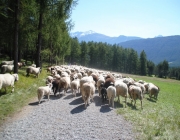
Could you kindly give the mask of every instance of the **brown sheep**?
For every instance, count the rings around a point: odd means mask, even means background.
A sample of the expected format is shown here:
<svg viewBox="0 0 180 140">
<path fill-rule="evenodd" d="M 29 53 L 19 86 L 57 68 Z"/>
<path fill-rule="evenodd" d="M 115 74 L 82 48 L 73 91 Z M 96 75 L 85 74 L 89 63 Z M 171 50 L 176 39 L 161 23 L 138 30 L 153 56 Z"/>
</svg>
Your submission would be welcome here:
<svg viewBox="0 0 180 140">
<path fill-rule="evenodd" d="M 90 97 L 92 100 L 93 101 L 94 101 L 93 98 L 93 96 L 95 92 L 95 88 L 94 84 L 90 82 L 87 82 L 83 84 L 82 87 L 82 97 L 84 101 L 85 105 L 85 109 L 86 108 L 88 103 L 89 103 Z"/>
<path fill-rule="evenodd" d="M 136 103 L 136 99 L 140 99 L 141 103 L 141 110 L 142 108 L 142 100 L 143 98 L 142 91 L 141 87 L 138 86 L 130 83 L 128 85 L 128 90 L 131 100 L 131 105 L 134 100 L 134 107 Z"/>
</svg>

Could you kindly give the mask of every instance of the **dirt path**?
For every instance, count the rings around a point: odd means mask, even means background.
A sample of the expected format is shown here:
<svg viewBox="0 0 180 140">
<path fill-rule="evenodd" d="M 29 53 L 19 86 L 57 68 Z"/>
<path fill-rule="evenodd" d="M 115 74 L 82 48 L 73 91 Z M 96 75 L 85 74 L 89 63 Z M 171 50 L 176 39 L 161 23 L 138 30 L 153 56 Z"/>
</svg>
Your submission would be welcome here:
<svg viewBox="0 0 180 140">
<path fill-rule="evenodd" d="M 101 100 L 97 93 L 94 96 L 94 102 L 90 103 L 86 110 L 84 107 L 84 103 L 79 93 L 75 98 L 70 91 L 64 96 L 60 96 L 55 97 L 51 94 L 50 101 L 44 101 L 38 106 L 37 98 L 36 98 L 26 106 L 12 118 L 9 119 L 5 125 L 1 128 L 0 137 L 1 140 L 22 140 L 29 139 L 27 140 L 56 139 L 60 140 L 63 139 L 74 140 L 74 139 L 78 140 L 82 140 L 86 139 L 91 140 L 112 140 L 110 139 L 117 140 L 122 139 L 126 140 L 130 140 L 135 139 L 135 135 L 133 133 L 131 124 L 124 120 L 122 116 L 116 114 L 116 109 L 110 108 L 107 101 L 102 104 Z"/>
</svg>

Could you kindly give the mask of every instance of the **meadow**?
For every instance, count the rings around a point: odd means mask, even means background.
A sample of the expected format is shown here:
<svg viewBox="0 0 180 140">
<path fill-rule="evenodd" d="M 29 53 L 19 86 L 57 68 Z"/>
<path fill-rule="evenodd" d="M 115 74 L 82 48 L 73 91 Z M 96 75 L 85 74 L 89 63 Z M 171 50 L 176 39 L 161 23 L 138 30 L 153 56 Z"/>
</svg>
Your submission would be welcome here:
<svg viewBox="0 0 180 140">
<path fill-rule="evenodd" d="M 180 139 L 180 85 L 180 81 L 168 79 L 164 79 L 153 77 L 139 76 L 131 75 L 129 76 L 137 80 L 145 80 L 143 81 L 154 83 L 154 84 L 159 86 L 160 90 L 157 101 L 154 99 L 150 99 L 148 95 L 146 94 L 144 99 L 143 100 L 143 110 L 141 110 L 140 106 L 140 102 L 141 101 L 137 100 L 136 105 L 136 107 L 134 107 L 130 104 L 130 100 L 128 100 L 128 107 L 126 108 L 119 108 L 117 109 L 117 113 L 122 115 L 124 116 L 126 120 L 130 121 L 134 127 L 134 131 L 138 133 L 137 139 L 152 140 L 158 139 L 169 140 L 176 140 Z M 124 101 L 123 97 L 120 101 Z"/>
<path fill-rule="evenodd" d="M 180 139 L 180 97 L 180 81 L 175 80 L 152 77 L 141 76 L 124 74 L 133 78 L 137 80 L 143 80 L 147 82 L 151 82 L 160 87 L 160 90 L 157 101 L 154 99 L 150 99 L 148 95 L 146 94 L 143 100 L 143 109 L 141 109 L 139 99 L 136 103 L 136 107 L 132 106 L 130 101 L 128 98 L 126 109 L 124 106 L 124 98 L 120 97 L 120 103 L 117 103 L 117 97 L 115 100 L 115 107 L 117 111 L 117 114 L 121 114 L 128 121 L 133 125 L 134 131 L 138 134 L 137 139 L 151 140 L 158 139 L 164 139 L 173 140 Z M 10 94 L 11 88 L 7 88 L 7 94 L 4 89 L 0 89 L 0 124 L 6 121 L 7 118 L 12 117 L 16 113 L 21 110 L 21 108 L 28 104 L 33 98 L 37 97 L 36 89 L 40 86 L 45 85 L 45 78 L 48 74 L 44 67 L 38 79 L 33 76 L 27 77 L 25 72 L 26 68 L 21 68 L 23 69 L 19 69 L 19 80 L 15 84 L 15 89 L 14 93 Z"/>
</svg>

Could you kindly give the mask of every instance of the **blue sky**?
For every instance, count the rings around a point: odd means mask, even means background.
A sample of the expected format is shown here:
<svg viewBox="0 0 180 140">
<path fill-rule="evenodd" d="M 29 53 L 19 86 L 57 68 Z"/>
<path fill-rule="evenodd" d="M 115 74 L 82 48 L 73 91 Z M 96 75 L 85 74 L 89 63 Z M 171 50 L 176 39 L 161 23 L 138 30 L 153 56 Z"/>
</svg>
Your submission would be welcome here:
<svg viewBox="0 0 180 140">
<path fill-rule="evenodd" d="M 82 32 L 90 30 L 110 36 L 117 36 L 121 35 L 130 36 L 137 36 L 145 38 L 151 38 L 160 35 L 167 36 L 176 35 L 180 35 L 180 0 L 78 0 L 78 4 L 72 11 L 71 18 L 74 24 L 74 28 L 70 32 L 82 31 Z"/>
</svg>

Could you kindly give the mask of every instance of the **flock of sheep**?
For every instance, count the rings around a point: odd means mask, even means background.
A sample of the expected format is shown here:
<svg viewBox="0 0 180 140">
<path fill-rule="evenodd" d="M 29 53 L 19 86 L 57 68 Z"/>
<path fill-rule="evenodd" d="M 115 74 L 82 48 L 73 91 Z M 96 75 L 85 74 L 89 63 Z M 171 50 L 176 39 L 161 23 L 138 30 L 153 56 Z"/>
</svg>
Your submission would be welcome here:
<svg viewBox="0 0 180 140">
<path fill-rule="evenodd" d="M 52 66 L 47 68 L 47 72 L 50 74 L 46 78 L 46 86 L 42 86 L 37 89 L 38 102 L 40 104 L 43 97 L 47 95 L 49 100 L 50 94 L 54 94 L 55 97 L 58 92 L 60 96 L 60 90 L 64 90 L 64 95 L 66 95 L 67 90 L 70 89 L 75 97 L 77 93 L 81 93 L 82 98 L 85 104 L 85 109 L 90 101 L 94 101 L 93 99 L 96 89 L 98 90 L 99 96 L 102 100 L 102 102 L 109 99 L 109 105 L 113 105 L 111 106 L 114 107 L 114 98 L 118 96 L 118 100 L 120 103 L 120 96 L 125 97 L 125 108 L 127 103 L 127 98 L 129 97 L 131 101 L 131 105 L 134 101 L 134 107 L 138 98 L 141 102 L 141 110 L 142 108 L 142 101 L 144 97 L 144 94 L 148 93 L 150 98 L 154 97 L 156 100 L 160 90 L 158 86 L 157 86 L 152 83 L 148 83 L 141 80 L 137 81 L 129 77 L 125 77 L 120 74 L 106 71 L 98 70 L 86 67 L 75 65 L 63 65 L 59 66 Z M 8 86 L 12 86 L 12 93 L 14 90 L 14 82 L 18 80 L 18 74 L 11 74 L 7 72 L 12 72 L 9 68 L 13 66 L 13 61 L 3 61 L 1 64 L 1 70 L 0 79 L 0 89 Z M 41 71 L 40 67 L 36 68 L 36 65 L 33 65 L 26 68 L 26 76 L 29 76 L 31 74 L 36 75 L 37 79 Z M 22 66 L 25 64 L 20 63 L 18 65 Z"/>
<path fill-rule="evenodd" d="M 37 91 L 39 104 L 40 104 L 42 99 L 44 95 L 47 95 L 49 100 L 49 96 L 52 92 L 53 93 L 55 97 L 57 93 L 64 89 L 64 95 L 66 95 L 67 89 L 71 89 L 73 95 L 76 96 L 77 93 L 81 93 L 82 98 L 85 104 L 85 108 L 86 108 L 90 101 L 94 102 L 93 98 L 95 93 L 96 88 L 98 91 L 100 99 L 101 97 L 103 103 L 105 100 L 109 100 L 109 105 L 113 105 L 111 106 L 114 107 L 114 98 L 118 96 L 118 100 L 120 103 L 120 96 L 124 97 L 125 99 L 125 108 L 127 103 L 127 98 L 129 97 L 131 101 L 131 105 L 133 101 L 135 107 L 136 101 L 138 98 L 141 102 L 141 109 L 142 107 L 142 102 L 144 95 L 144 94 L 148 93 L 150 98 L 155 97 L 153 98 L 157 99 L 159 91 L 160 91 L 159 87 L 155 85 L 152 83 L 148 83 L 142 80 L 136 81 L 133 79 L 129 77 L 123 77 L 121 74 L 115 73 L 99 70 L 93 69 L 86 67 L 74 65 L 62 65 L 60 66 L 52 66 L 47 68 L 47 72 L 49 72 L 49 76 L 47 76 L 46 81 L 46 86 L 39 87 Z"/>
</svg>

